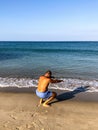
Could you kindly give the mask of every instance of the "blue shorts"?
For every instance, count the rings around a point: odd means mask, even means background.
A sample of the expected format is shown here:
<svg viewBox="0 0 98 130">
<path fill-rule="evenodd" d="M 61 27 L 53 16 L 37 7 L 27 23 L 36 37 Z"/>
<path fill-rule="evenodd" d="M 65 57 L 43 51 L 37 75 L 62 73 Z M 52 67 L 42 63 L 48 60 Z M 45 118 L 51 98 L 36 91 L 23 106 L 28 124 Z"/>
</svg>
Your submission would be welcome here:
<svg viewBox="0 0 98 130">
<path fill-rule="evenodd" d="M 52 96 L 52 92 L 51 91 L 41 92 L 39 92 L 36 88 L 36 95 L 41 98 L 43 99 L 47 99 L 51 97 Z"/>
</svg>

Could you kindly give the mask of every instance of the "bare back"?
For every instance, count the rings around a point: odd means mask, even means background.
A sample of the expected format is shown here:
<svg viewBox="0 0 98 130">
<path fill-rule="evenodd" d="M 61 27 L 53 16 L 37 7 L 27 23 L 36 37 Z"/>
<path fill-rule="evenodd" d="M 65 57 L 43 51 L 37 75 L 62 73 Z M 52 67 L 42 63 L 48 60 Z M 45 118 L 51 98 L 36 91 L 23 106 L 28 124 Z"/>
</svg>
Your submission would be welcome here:
<svg viewBox="0 0 98 130">
<path fill-rule="evenodd" d="M 51 79 L 44 76 L 40 76 L 38 86 L 38 91 L 40 92 L 44 92 L 48 90 L 48 86 L 51 80 Z"/>
</svg>

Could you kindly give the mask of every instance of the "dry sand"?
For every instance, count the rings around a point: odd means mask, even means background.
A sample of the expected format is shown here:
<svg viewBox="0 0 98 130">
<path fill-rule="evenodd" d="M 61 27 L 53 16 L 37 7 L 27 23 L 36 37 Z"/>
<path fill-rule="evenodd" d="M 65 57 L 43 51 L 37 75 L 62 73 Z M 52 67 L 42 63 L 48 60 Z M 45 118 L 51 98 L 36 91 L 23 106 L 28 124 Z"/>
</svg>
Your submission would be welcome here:
<svg viewBox="0 0 98 130">
<path fill-rule="evenodd" d="M 98 130 L 98 101 L 89 101 L 87 97 L 91 96 L 92 95 L 95 99 L 95 94 L 91 94 L 92 93 L 87 94 L 84 92 L 73 96 L 69 94 L 70 96 L 67 95 L 67 98 L 64 97 L 64 93 L 61 92 L 61 98 L 59 94 L 59 97 L 60 101 L 56 101 L 58 100 L 56 99 L 52 102 L 51 107 L 47 108 L 46 108 L 42 106 L 38 107 L 39 98 L 30 90 L 32 92 L 21 92 L 20 90 L 16 92 L 7 92 L 9 91 L 4 92 L 0 92 L 0 130 Z M 97 95 L 98 97 L 98 94 L 96 94 Z M 88 100 L 83 100 L 86 99 Z"/>
</svg>

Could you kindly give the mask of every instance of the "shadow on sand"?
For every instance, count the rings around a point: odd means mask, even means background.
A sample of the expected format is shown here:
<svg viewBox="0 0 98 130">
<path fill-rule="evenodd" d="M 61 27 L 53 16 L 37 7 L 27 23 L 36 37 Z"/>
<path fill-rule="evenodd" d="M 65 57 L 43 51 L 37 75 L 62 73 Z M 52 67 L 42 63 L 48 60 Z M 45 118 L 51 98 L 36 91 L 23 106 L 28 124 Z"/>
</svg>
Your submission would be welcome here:
<svg viewBox="0 0 98 130">
<path fill-rule="evenodd" d="M 88 89 L 89 91 L 89 86 L 83 86 L 79 87 L 74 90 L 69 92 L 65 92 L 61 94 L 57 95 L 56 99 L 58 100 L 51 102 L 51 104 L 58 102 L 59 102 L 70 99 L 74 98 L 76 94 L 87 91 Z"/>
</svg>

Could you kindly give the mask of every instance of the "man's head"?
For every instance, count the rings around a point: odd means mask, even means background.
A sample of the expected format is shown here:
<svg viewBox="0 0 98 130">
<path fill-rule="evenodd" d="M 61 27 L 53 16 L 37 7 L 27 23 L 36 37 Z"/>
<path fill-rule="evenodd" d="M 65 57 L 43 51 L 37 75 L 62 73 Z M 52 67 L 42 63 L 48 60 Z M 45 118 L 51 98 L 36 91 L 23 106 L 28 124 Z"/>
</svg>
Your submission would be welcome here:
<svg viewBox="0 0 98 130">
<path fill-rule="evenodd" d="M 47 71 L 46 71 L 44 75 L 45 75 L 45 76 L 50 78 L 52 74 L 53 73 L 49 70 Z"/>
</svg>

